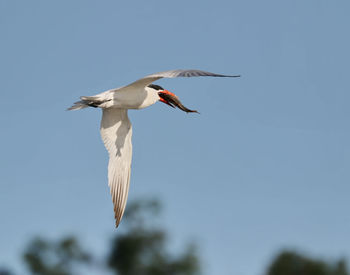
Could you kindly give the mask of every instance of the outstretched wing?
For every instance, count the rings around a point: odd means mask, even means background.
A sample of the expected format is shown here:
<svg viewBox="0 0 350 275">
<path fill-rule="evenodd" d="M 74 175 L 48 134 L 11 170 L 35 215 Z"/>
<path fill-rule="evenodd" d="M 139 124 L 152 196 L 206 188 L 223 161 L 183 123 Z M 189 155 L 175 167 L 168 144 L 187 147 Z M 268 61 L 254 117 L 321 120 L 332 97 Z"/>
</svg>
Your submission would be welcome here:
<svg viewBox="0 0 350 275">
<path fill-rule="evenodd" d="M 225 75 L 208 72 L 200 70 L 187 70 L 180 69 L 176 70 L 172 70 L 160 72 L 146 76 L 126 86 L 126 87 L 135 86 L 140 86 L 144 87 L 159 79 L 164 78 L 188 77 L 208 76 L 215 77 L 240 77 L 240 75 Z"/>
<path fill-rule="evenodd" d="M 103 109 L 103 113 L 100 130 L 102 139 L 106 148 L 109 152 L 108 181 L 113 202 L 116 224 L 117 228 L 123 216 L 127 200 L 130 180 L 130 175 L 132 155 L 132 144 L 131 140 L 132 134 L 132 127 L 128 117 L 126 109 L 121 109 L 110 108 L 106 109 Z"/>
</svg>

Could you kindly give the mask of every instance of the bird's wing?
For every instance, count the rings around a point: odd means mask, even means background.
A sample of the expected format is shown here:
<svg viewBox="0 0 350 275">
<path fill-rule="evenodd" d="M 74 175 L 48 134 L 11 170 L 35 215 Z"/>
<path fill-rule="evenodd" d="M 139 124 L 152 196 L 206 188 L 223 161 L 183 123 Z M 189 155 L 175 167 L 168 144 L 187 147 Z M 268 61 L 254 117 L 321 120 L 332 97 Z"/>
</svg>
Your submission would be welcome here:
<svg viewBox="0 0 350 275">
<path fill-rule="evenodd" d="M 215 77 L 240 77 L 240 75 L 225 75 L 208 72 L 200 70 L 192 70 L 194 69 L 187 70 L 180 69 L 176 70 L 172 70 L 155 73 L 144 77 L 124 87 L 136 86 L 140 86 L 144 87 L 159 79 L 164 78 L 188 77 L 208 76 Z"/>
<path fill-rule="evenodd" d="M 132 144 L 131 140 L 132 134 L 132 127 L 128 117 L 127 110 L 123 109 L 107 108 L 109 109 L 103 109 L 103 113 L 100 130 L 102 139 L 106 148 L 109 152 L 108 181 L 113 202 L 116 224 L 117 228 L 123 216 L 127 200 L 130 180 L 130 175 L 132 155 Z"/>
</svg>

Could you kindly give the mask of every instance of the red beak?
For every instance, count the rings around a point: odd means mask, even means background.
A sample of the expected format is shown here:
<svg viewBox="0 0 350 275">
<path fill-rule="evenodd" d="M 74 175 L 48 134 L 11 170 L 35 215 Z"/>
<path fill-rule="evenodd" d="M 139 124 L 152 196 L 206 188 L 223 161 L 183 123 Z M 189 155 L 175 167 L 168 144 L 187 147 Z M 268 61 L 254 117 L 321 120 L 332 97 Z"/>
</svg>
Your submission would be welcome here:
<svg viewBox="0 0 350 275">
<path fill-rule="evenodd" d="M 167 90 L 163 90 L 159 92 L 158 93 L 158 94 L 160 98 L 159 100 L 164 103 L 174 108 L 176 107 L 187 113 L 190 112 L 194 112 L 198 113 L 198 111 L 189 109 L 184 106 L 179 99 L 175 94 Z"/>
<path fill-rule="evenodd" d="M 173 93 L 167 90 L 164 90 L 158 93 L 160 97 L 160 101 L 174 108 L 176 107 L 174 106 L 168 102 L 165 98 L 167 98 L 167 96 L 163 96 L 163 94 L 169 95 L 169 97 L 172 97 L 177 98 L 177 96 Z M 161 93 L 162 95 L 162 96 L 160 95 Z"/>
</svg>

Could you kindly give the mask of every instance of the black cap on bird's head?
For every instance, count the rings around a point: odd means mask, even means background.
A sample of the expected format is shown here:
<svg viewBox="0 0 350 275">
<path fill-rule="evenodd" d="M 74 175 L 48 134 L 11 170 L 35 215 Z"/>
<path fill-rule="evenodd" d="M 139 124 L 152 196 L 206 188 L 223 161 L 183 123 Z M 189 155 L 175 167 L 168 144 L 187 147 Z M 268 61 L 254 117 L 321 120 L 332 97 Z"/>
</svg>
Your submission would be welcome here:
<svg viewBox="0 0 350 275">
<path fill-rule="evenodd" d="M 187 113 L 192 112 L 199 113 L 199 112 L 195 110 L 191 110 L 185 107 L 181 102 L 177 96 L 173 93 L 165 89 L 158 85 L 152 84 L 151 84 L 147 86 L 158 91 L 158 94 L 160 98 L 159 100 L 164 103 L 174 108 L 176 107 L 183 111 Z"/>
</svg>

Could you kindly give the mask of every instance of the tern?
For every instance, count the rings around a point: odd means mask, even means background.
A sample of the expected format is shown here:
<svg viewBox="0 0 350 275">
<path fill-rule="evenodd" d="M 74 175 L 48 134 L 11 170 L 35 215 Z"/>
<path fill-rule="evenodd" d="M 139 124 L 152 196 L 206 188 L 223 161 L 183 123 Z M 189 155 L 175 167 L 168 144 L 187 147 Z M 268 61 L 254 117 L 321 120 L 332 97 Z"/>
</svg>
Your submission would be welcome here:
<svg viewBox="0 0 350 275">
<path fill-rule="evenodd" d="M 198 111 L 186 108 L 175 94 L 157 85 L 151 83 L 162 78 L 191 77 L 207 76 L 216 77 L 239 77 L 239 75 L 225 75 L 208 72 L 200 70 L 182 70 L 180 69 L 160 72 L 146 76 L 128 85 L 122 87 L 109 90 L 93 96 L 82 96 L 80 101 L 76 102 L 67 110 L 77 110 L 89 107 L 101 108 L 103 113 L 100 128 L 101 137 L 109 154 L 108 175 L 108 183 L 114 207 L 115 221 L 116 228 L 120 224 L 125 208 L 127 200 L 129 188 L 132 156 L 132 128 L 131 123 L 128 117 L 128 109 L 142 109 L 150 106 L 159 101 L 164 103 L 174 108 L 176 107 L 187 113 Z"/>
</svg>

